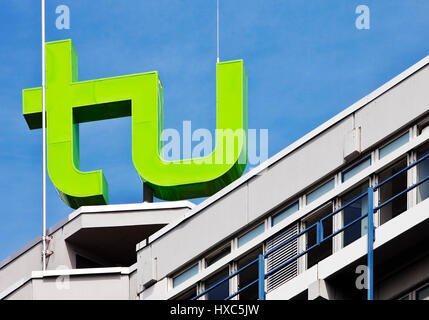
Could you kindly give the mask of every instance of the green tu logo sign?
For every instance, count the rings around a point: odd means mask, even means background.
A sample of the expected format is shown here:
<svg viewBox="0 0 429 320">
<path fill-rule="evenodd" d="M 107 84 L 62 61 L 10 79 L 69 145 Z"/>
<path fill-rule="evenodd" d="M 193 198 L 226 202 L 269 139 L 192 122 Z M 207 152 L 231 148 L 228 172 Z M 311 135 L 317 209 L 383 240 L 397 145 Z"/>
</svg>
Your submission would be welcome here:
<svg viewBox="0 0 429 320">
<path fill-rule="evenodd" d="M 224 62 L 216 64 L 217 80 L 217 119 L 216 144 L 212 154 L 201 158 L 172 161 L 165 161 L 162 156 L 163 142 L 160 138 L 163 127 L 163 89 L 157 72 L 153 72 L 81 82 L 78 81 L 77 56 L 71 40 L 46 43 L 47 65 L 47 76 L 46 99 L 48 172 L 63 201 L 71 207 L 76 208 L 85 205 L 108 204 L 108 184 L 101 170 L 82 173 L 79 169 L 79 123 L 130 116 L 132 117 L 132 156 L 134 165 L 139 175 L 153 190 L 155 197 L 166 200 L 176 200 L 207 196 L 211 195 L 241 176 L 247 164 L 247 78 L 243 62 L 239 61 Z M 30 129 L 42 128 L 42 88 L 23 90 L 23 113 Z"/>
</svg>

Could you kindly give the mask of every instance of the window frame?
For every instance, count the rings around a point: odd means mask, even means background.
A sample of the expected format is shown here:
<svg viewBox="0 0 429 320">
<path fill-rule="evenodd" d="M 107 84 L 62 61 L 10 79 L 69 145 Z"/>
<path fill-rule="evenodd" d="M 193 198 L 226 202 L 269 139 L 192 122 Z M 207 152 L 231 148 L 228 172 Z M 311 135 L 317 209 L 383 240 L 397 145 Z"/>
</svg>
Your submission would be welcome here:
<svg viewBox="0 0 429 320">
<path fill-rule="evenodd" d="M 416 301 L 418 292 L 424 289 L 429 288 L 429 282 L 426 282 L 422 285 L 420 285 L 416 287 L 412 290 L 408 292 L 397 297 L 396 300 L 404 300 L 404 298 L 408 297 L 407 301 L 408 300 L 412 300 Z"/>
<path fill-rule="evenodd" d="M 343 183 L 347 181 L 364 170 L 372 166 L 373 163 L 371 154 L 370 154 L 358 161 L 344 170 L 343 169 L 340 173 L 340 179 L 341 183 Z M 369 165 L 354 174 L 347 179 L 345 181 L 344 175 L 350 172 L 368 160 L 369 160 Z"/>
<path fill-rule="evenodd" d="M 266 231 L 267 231 L 266 224 L 266 219 L 264 219 L 264 221 L 258 223 L 247 229 L 242 233 L 236 237 L 236 249 L 243 247 L 245 245 L 256 238 L 262 234 Z M 253 231 L 261 227 L 262 225 L 263 229 L 262 232 L 261 232 L 249 239 L 245 242 L 241 244 L 240 243 L 240 239 L 249 234 Z"/>
<path fill-rule="evenodd" d="M 206 286 L 207 281 L 219 274 L 227 270 L 228 275 L 229 277 L 232 273 L 233 267 L 233 263 L 231 262 L 219 268 L 215 271 L 211 273 L 206 277 L 205 278 L 200 280 L 199 282 L 199 286 L 200 290 L 198 293 L 199 294 L 203 292 L 209 288 L 209 287 Z M 229 292 L 228 294 L 231 295 L 232 289 L 233 291 L 234 285 L 233 278 L 227 279 Z M 205 294 L 198 299 L 200 300 L 210 300 L 207 297 L 208 293 Z M 226 277 L 224 277 L 219 280 L 211 285 L 211 286 L 225 278 Z"/>
<path fill-rule="evenodd" d="M 335 176 L 332 176 L 331 178 L 324 180 L 325 181 L 321 183 L 316 186 L 315 188 L 309 190 L 312 190 L 310 191 L 305 193 L 305 205 L 307 206 L 309 205 L 329 192 L 336 189 L 336 180 Z M 333 187 L 312 200 L 311 202 L 308 202 L 308 197 L 309 195 L 314 193 L 315 191 L 320 189 L 326 185 L 330 184 L 331 182 L 333 186 Z"/>
<path fill-rule="evenodd" d="M 218 247 L 203 258 L 203 263 L 204 269 L 205 269 L 211 266 L 227 256 L 232 253 L 233 249 L 233 246 L 232 241 L 228 241 L 227 243 L 222 245 Z M 226 248 L 229 248 L 229 252 L 219 257 Z M 214 258 L 215 258 L 214 262 L 213 260 L 209 265 L 208 260 Z"/>
<path fill-rule="evenodd" d="M 270 221 L 269 225 L 272 227 L 273 227 L 283 221 L 288 217 L 300 211 L 301 207 L 300 206 L 300 200 L 298 199 L 294 201 L 283 207 L 279 210 L 278 210 L 273 214 L 270 217 Z M 297 206 L 297 210 L 288 214 L 284 217 L 275 223 L 274 222 L 275 219 L 283 214 L 290 209 L 292 209 L 296 204 Z"/>
<path fill-rule="evenodd" d="M 201 266 L 200 261 L 198 261 L 191 264 L 186 268 L 179 273 L 175 275 L 170 277 L 171 279 L 171 288 L 176 288 L 184 283 L 190 279 L 198 274 L 201 270 Z M 175 279 L 183 275 L 187 272 L 191 270 L 196 267 L 197 267 L 197 272 L 193 274 L 192 275 L 181 282 L 179 284 L 175 285 Z"/>
<path fill-rule="evenodd" d="M 392 138 L 390 139 L 386 142 L 380 145 L 377 149 L 377 160 L 380 160 L 386 156 L 387 156 L 396 150 L 404 146 L 410 142 L 412 138 L 411 128 L 410 130 L 409 128 L 406 132 L 402 132 L 396 135 Z M 382 149 L 392 144 L 396 141 L 400 139 L 407 134 L 408 136 L 408 141 L 397 147 L 393 149 L 389 152 L 382 156 L 381 157 L 381 153 Z"/>
<path fill-rule="evenodd" d="M 326 209 L 330 206 L 333 213 L 336 209 L 336 203 L 335 198 L 328 201 L 319 206 L 306 215 L 300 219 L 300 232 L 301 232 L 312 225 L 308 223 L 310 220 L 320 215 L 321 215 L 321 211 Z M 298 238 L 299 244 L 298 242 L 299 250 L 305 251 L 308 244 L 308 232 L 302 236 Z M 301 271 L 308 270 L 308 253 L 298 259 L 300 265 Z M 335 253 L 335 240 L 334 242 L 335 237 L 332 237 L 332 253 L 331 255 Z M 332 218 L 332 232 L 335 232 L 335 224 L 334 215 Z M 329 213 L 321 218 L 315 220 L 319 221 L 331 213 Z M 325 234 L 324 234 L 325 237 L 330 236 Z"/>
</svg>

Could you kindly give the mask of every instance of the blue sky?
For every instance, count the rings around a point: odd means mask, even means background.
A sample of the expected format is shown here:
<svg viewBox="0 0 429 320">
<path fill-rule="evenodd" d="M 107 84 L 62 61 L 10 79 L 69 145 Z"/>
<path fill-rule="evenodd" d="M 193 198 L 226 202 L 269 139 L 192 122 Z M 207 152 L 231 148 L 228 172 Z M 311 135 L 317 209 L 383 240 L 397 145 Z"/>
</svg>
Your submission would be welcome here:
<svg viewBox="0 0 429 320">
<path fill-rule="evenodd" d="M 429 2 L 418 0 L 305 0 L 221 0 L 221 61 L 244 59 L 249 79 L 249 128 L 269 128 L 269 152 L 271 156 L 429 54 Z M 193 128 L 215 129 L 216 0 L 59 0 L 47 0 L 47 41 L 72 38 L 79 58 L 79 80 L 88 80 L 158 70 L 163 83 L 165 127 L 180 129 L 184 120 L 191 120 Z M 41 86 L 40 22 L 40 3 L 34 0 L 10 0 L 2 2 L 0 13 L 0 98 L 0 200 L 2 204 L 0 230 L 0 261 L 41 233 L 41 131 L 29 131 L 22 115 L 21 89 Z M 81 171 L 103 169 L 109 183 L 111 204 L 141 202 L 142 189 L 131 159 L 131 129 L 129 117 L 81 125 Z M 72 211 L 58 197 L 52 184 L 48 181 L 48 226 L 52 226 Z M 370 30 L 358 30 L 355 26 L 355 8 L 361 4 L 369 5 L 372 24 Z M 56 7 L 62 4 L 68 5 L 71 12 L 71 30 L 56 30 Z"/>
</svg>

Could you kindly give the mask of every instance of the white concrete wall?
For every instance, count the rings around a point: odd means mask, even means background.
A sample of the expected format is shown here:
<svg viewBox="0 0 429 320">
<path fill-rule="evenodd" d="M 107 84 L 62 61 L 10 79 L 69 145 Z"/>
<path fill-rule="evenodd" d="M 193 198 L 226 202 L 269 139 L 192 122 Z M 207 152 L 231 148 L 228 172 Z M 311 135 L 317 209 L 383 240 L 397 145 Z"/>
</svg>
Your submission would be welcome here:
<svg viewBox="0 0 429 320">
<path fill-rule="evenodd" d="M 41 255 L 42 245 L 39 243 L 34 246 L 25 252 L 25 259 L 15 259 L 4 266 L 0 270 L 0 292 L 11 286 L 21 279 L 30 275 L 32 271 L 37 270 L 41 270 L 42 266 Z"/>
<path fill-rule="evenodd" d="M 36 300 L 129 300 L 129 279 L 127 275 L 115 274 L 109 274 L 107 275 L 94 275 L 72 276 L 70 278 L 68 287 L 63 286 L 59 288 L 57 281 L 58 281 L 58 277 L 52 277 L 40 279 L 33 279 L 33 299 Z"/>
<path fill-rule="evenodd" d="M 108 272 L 102 268 L 95 272 L 91 269 L 85 273 L 85 270 L 79 270 L 79 274 L 74 274 L 72 270 L 59 270 L 57 275 L 51 274 L 42 276 L 38 273 L 33 273 L 31 278 L 23 284 L 17 287 L 3 298 L 6 300 L 101 300 L 137 300 L 135 275 L 135 271 L 130 274 L 124 273 L 119 270 L 115 270 L 115 272 Z"/>
<path fill-rule="evenodd" d="M 7 300 L 33 300 L 33 288 L 32 281 L 28 281 L 21 287 L 17 290 L 12 293 L 3 299 Z"/>
</svg>

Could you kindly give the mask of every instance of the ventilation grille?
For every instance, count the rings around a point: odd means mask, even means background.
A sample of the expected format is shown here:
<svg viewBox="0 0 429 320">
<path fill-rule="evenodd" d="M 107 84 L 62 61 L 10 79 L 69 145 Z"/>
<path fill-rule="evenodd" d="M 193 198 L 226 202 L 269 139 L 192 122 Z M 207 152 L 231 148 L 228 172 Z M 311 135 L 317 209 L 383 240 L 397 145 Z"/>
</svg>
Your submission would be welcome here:
<svg viewBox="0 0 429 320">
<path fill-rule="evenodd" d="M 267 261 L 267 273 L 280 265 L 298 254 L 298 239 L 295 239 L 282 247 L 268 256 Z M 298 262 L 295 260 L 273 274 L 267 278 L 267 291 L 269 292 L 286 282 L 298 274 Z M 298 223 L 293 225 L 293 226 L 279 233 L 267 241 L 266 248 L 267 252 L 287 240 L 299 233 Z"/>
</svg>

